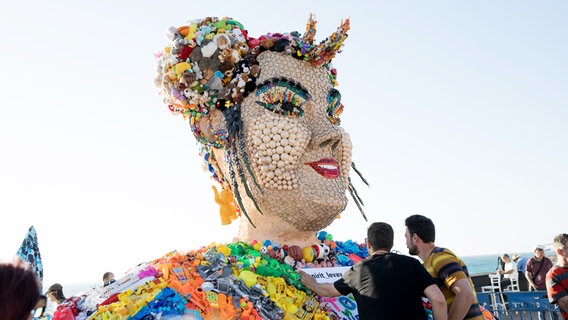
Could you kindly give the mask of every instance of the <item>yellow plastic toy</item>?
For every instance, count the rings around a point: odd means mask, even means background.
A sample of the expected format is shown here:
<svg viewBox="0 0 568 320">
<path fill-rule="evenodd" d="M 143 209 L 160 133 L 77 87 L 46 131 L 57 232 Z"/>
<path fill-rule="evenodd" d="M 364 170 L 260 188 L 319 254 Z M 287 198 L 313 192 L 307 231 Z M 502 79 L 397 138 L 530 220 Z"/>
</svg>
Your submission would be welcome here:
<svg viewBox="0 0 568 320">
<path fill-rule="evenodd" d="M 247 270 L 242 270 L 240 274 L 238 276 L 239 279 L 242 279 L 249 288 L 257 284 L 257 279 L 258 275 L 251 271 Z"/>
<path fill-rule="evenodd" d="M 313 262 L 316 256 L 314 248 L 311 247 L 311 246 L 307 246 L 303 248 L 302 247 L 302 251 L 303 259 L 307 262 Z"/>
<path fill-rule="evenodd" d="M 220 205 L 220 214 L 222 225 L 230 224 L 232 220 L 237 219 L 236 210 L 234 203 L 234 198 L 232 192 L 224 188 L 220 193 L 215 186 L 211 186 L 215 194 L 215 202 Z"/>
</svg>

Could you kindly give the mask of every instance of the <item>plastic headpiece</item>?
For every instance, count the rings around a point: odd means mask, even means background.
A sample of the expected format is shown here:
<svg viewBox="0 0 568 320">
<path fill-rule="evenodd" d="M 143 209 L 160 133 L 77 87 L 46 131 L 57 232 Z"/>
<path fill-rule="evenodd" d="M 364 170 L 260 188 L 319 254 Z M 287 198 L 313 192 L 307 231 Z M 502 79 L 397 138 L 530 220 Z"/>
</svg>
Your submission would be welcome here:
<svg viewBox="0 0 568 320">
<path fill-rule="evenodd" d="M 247 31 L 241 23 L 231 18 L 208 17 L 204 19 L 191 21 L 180 27 L 170 27 L 168 34 L 169 43 L 157 56 L 157 73 L 155 83 L 169 108 L 174 114 L 182 114 L 184 118 L 189 120 L 192 131 L 199 142 L 205 145 L 221 148 L 226 145 L 227 133 L 223 130 L 215 130 L 208 135 L 204 134 L 199 121 L 214 109 L 225 110 L 240 102 L 256 89 L 256 80 L 261 71 L 256 58 L 261 53 L 265 51 L 280 52 L 308 62 L 313 66 L 326 66 L 330 73 L 329 79 L 336 87 L 335 70 L 331 70 L 329 62 L 340 51 L 349 29 L 349 19 L 342 21 L 336 32 L 315 46 L 314 39 L 316 31 L 316 20 L 311 13 L 307 23 L 305 36 L 301 36 L 298 32 L 282 33 L 269 33 L 258 38 L 250 37 Z"/>
</svg>

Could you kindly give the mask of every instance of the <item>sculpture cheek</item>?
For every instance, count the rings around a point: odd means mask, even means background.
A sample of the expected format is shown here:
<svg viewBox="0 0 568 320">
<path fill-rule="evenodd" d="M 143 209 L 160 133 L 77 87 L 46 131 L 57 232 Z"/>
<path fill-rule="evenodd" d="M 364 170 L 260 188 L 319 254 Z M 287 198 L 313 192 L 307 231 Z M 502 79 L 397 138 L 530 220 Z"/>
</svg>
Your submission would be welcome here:
<svg viewBox="0 0 568 320">
<path fill-rule="evenodd" d="M 295 168 L 297 167 L 299 159 L 307 143 L 309 135 L 303 127 L 299 124 L 302 120 L 283 117 L 269 113 L 266 113 L 255 118 L 252 122 L 247 131 L 247 144 L 252 155 L 251 159 L 253 171 L 259 182 L 263 187 L 280 190 L 289 190 L 296 189 L 298 185 Z"/>
</svg>

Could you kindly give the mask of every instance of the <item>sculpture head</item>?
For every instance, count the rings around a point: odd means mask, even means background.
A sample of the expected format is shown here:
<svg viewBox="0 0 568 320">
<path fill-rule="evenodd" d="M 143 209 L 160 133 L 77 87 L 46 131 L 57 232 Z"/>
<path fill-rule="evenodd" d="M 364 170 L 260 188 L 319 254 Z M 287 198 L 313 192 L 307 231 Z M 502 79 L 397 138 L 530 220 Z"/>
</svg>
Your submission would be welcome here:
<svg viewBox="0 0 568 320">
<path fill-rule="evenodd" d="M 349 26 L 349 21 L 342 22 L 337 31 L 319 44 L 314 44 L 315 21 L 311 15 L 304 36 L 296 32 L 267 34 L 258 38 L 250 37 L 240 23 L 230 18 L 208 18 L 191 22 L 186 26 L 170 29 L 170 43 L 158 57 L 158 74 L 156 82 L 170 110 L 188 119 L 193 133 L 201 145 L 201 153 L 214 179 L 234 194 L 238 207 L 248 220 L 238 233 L 242 239 L 258 238 L 264 235 L 276 238 L 281 234 L 288 238 L 294 234 L 311 234 L 329 225 L 347 205 L 346 191 L 349 185 L 349 170 L 351 163 L 351 145 L 348 135 L 339 125 L 342 108 L 340 92 L 336 90 L 336 72 L 329 62 L 341 48 Z"/>
</svg>

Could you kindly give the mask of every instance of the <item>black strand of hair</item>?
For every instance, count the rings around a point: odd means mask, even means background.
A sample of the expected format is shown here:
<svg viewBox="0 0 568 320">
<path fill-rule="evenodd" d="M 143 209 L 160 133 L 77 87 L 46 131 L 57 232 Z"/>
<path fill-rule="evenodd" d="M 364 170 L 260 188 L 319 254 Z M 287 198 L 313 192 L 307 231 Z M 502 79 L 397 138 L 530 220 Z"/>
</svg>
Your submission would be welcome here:
<svg viewBox="0 0 568 320">
<path fill-rule="evenodd" d="M 233 153 L 232 158 L 233 156 L 233 163 L 234 163 L 237 170 L 238 176 L 239 177 L 247 195 L 253 202 L 253 203 L 258 211 L 259 211 L 262 216 L 263 214 L 258 205 L 249 187 L 242 167 L 238 158 L 239 153 L 237 151 L 237 146 L 233 143 L 232 149 Z"/>
<path fill-rule="evenodd" d="M 251 225 L 256 228 L 255 224 L 254 224 L 246 211 L 246 210 L 243 203 L 238 189 L 238 185 L 233 166 L 234 166 L 232 159 L 232 157 L 230 152 L 227 148 L 227 153 L 226 157 L 228 162 L 228 168 L 229 176 L 233 190 L 233 193 L 241 210 L 241 211 L 245 216 Z"/>
<path fill-rule="evenodd" d="M 357 198 L 359 202 L 363 205 L 364 205 L 364 203 L 361 198 L 358 194 L 358 193 L 355 187 L 353 186 L 352 181 L 350 177 L 348 177 L 349 185 L 353 190 L 354 194 Z"/>
<path fill-rule="evenodd" d="M 348 189 L 350 194 L 359 210 L 363 217 L 365 221 L 368 221 L 361 204 L 359 202 L 357 198 L 354 194 L 354 189 L 351 183 L 349 183 L 349 185 Z"/>
<path fill-rule="evenodd" d="M 366 179 L 362 176 L 361 172 L 357 169 L 354 162 L 352 160 L 351 165 L 351 166 L 358 175 L 363 182 L 368 186 L 370 186 Z"/>
<path fill-rule="evenodd" d="M 238 137 L 240 154 L 247 170 L 250 175 L 252 178 L 254 183 L 261 193 L 262 193 L 262 189 L 257 181 L 255 176 L 250 166 L 250 162 L 245 148 L 245 140 L 242 131 L 238 133 Z"/>
</svg>

